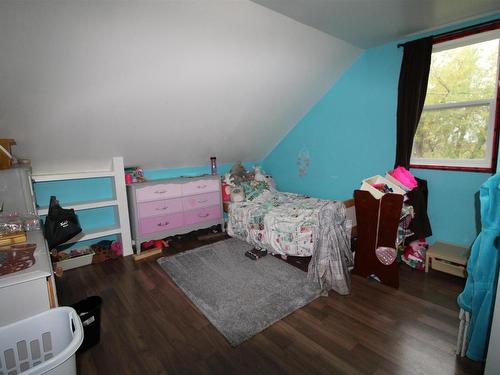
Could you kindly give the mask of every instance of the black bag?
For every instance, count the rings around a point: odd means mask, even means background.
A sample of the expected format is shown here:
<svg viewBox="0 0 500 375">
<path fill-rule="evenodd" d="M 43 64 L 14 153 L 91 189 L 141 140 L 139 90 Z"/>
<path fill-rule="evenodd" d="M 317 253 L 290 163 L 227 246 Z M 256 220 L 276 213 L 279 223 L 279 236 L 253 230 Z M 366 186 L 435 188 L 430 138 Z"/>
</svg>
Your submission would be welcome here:
<svg viewBox="0 0 500 375">
<path fill-rule="evenodd" d="M 46 239 L 50 250 L 66 242 L 82 231 L 82 229 L 79 223 L 77 215 L 75 213 L 74 209 L 65 209 L 60 206 L 55 196 L 51 196 L 49 208 L 47 216 L 45 220 L 44 229 Z"/>
</svg>

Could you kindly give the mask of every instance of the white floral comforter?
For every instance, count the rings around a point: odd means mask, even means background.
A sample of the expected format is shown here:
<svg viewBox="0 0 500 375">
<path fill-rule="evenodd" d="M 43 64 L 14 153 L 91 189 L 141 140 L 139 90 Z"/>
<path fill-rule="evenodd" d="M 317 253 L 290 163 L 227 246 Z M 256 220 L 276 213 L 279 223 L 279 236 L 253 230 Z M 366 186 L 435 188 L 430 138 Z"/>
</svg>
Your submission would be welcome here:
<svg viewBox="0 0 500 375">
<path fill-rule="evenodd" d="M 246 241 L 258 248 L 265 249 L 273 253 L 296 256 L 312 256 L 314 241 L 313 237 L 314 231 L 318 226 L 318 213 L 320 208 L 325 205 L 325 201 L 289 193 L 283 193 L 275 191 L 265 191 L 252 201 L 236 202 L 231 203 L 229 210 L 228 234 Z"/>
<path fill-rule="evenodd" d="M 294 194 L 266 190 L 252 201 L 234 202 L 230 204 L 227 232 L 230 236 L 239 238 L 260 249 L 265 249 L 274 254 L 297 256 L 313 256 L 309 265 L 308 277 L 321 285 L 324 295 L 332 288 L 340 294 L 350 294 L 350 276 L 347 268 L 352 265 L 352 253 L 350 249 L 350 224 L 345 217 L 345 206 L 340 202 L 317 199 Z"/>
</svg>

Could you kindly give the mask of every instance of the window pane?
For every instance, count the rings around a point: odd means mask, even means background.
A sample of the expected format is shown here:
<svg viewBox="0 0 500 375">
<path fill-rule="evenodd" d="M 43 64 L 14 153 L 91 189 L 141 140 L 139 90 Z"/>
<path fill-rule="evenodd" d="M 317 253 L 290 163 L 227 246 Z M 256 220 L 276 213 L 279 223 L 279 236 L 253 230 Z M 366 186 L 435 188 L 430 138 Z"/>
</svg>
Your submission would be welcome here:
<svg viewBox="0 0 500 375">
<path fill-rule="evenodd" d="M 426 100 L 424 105 L 470 101 L 484 99 L 490 99 L 494 97 L 496 88 L 496 82 L 498 50 L 498 39 L 488 41 L 432 53 L 432 57 Z"/>
<path fill-rule="evenodd" d="M 412 157 L 417 158 L 448 159 L 456 160 L 479 159 L 486 159 L 486 144 L 488 135 L 489 105 L 467 107 L 423 111 L 415 137 L 412 153 Z"/>
</svg>

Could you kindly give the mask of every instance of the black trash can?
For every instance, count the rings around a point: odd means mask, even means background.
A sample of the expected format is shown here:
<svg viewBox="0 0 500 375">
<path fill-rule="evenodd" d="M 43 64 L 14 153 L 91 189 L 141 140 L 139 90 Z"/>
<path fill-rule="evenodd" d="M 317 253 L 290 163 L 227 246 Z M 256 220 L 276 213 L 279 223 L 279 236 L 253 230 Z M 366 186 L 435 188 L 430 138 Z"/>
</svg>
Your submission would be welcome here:
<svg viewBox="0 0 500 375">
<path fill-rule="evenodd" d="M 82 344 L 77 351 L 78 354 L 85 351 L 89 348 L 99 343 L 100 337 L 100 311 L 102 303 L 102 298 L 98 296 L 92 296 L 71 305 L 75 310 L 81 319 L 84 331 L 84 338 Z"/>
</svg>

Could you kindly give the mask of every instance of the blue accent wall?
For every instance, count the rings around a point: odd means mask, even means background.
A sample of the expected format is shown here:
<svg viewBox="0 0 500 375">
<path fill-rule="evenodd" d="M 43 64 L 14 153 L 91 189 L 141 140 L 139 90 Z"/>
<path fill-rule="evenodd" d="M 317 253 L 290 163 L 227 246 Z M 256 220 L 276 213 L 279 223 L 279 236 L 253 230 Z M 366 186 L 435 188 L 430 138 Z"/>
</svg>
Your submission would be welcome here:
<svg viewBox="0 0 500 375">
<path fill-rule="evenodd" d="M 33 184 L 37 205 L 42 208 L 47 208 L 49 204 L 51 195 L 56 196 L 60 203 L 66 207 L 70 207 L 75 204 L 101 200 L 109 200 L 114 198 L 114 187 L 112 179 L 108 177 L 103 178 L 83 179 L 41 182 Z M 83 232 L 97 230 L 116 225 L 118 221 L 117 213 L 114 207 L 103 207 L 76 211 Z M 104 239 L 111 240 L 117 240 L 119 236 L 114 235 L 97 238 L 93 240 L 82 241 L 72 244 L 58 247 L 59 250 L 68 250 L 87 247 Z M 42 220 L 45 221 L 45 216 L 42 216 Z"/>
<path fill-rule="evenodd" d="M 111 236 L 106 236 L 100 237 L 96 239 L 83 241 L 80 241 L 76 243 L 66 245 L 62 245 L 57 247 L 58 251 L 63 251 L 68 252 L 74 249 L 80 249 L 87 248 L 101 241 L 106 240 L 111 241 L 115 241 L 119 240 L 118 236 L 116 235 L 109 235 Z"/>
<path fill-rule="evenodd" d="M 404 39 L 366 50 L 340 78 L 324 96 L 299 122 L 268 156 L 263 160 L 263 168 L 274 177 L 279 190 L 296 192 L 331 199 L 347 199 L 352 197 L 353 190 L 358 188 L 362 179 L 379 174 L 384 175 L 393 165 L 395 156 L 397 93 L 399 74 L 403 51 L 396 46 Z M 422 170 L 411 170 L 416 176 L 428 180 L 429 190 L 429 214 L 434 233 L 429 242 L 438 240 L 469 246 L 477 236 L 476 195 L 480 186 L 491 174 Z M 298 157 L 300 153 L 309 155 L 310 163 L 304 176 L 299 176 Z M 496 15 L 450 27 L 439 32 L 451 30 L 500 17 Z"/>
<path fill-rule="evenodd" d="M 37 204 L 42 208 L 47 208 L 49 204 L 51 195 L 56 196 L 60 203 L 66 207 L 70 207 L 74 204 L 93 201 L 114 199 L 114 187 L 112 179 L 108 177 L 99 178 L 41 182 L 35 183 L 34 188 Z M 80 224 L 84 232 L 113 226 L 117 223 L 118 219 L 116 211 L 114 207 L 103 207 L 81 210 L 77 211 Z M 210 165 L 170 169 L 144 170 L 145 177 L 150 180 L 169 178 L 184 176 L 197 176 L 210 173 Z M 118 236 L 112 235 L 91 240 L 78 242 L 74 244 L 59 247 L 60 250 L 70 250 L 76 248 L 80 248 L 87 247 L 102 240 L 116 240 Z M 230 170 L 234 163 L 225 163 L 218 165 L 218 175 L 223 175 Z M 262 162 L 244 162 L 243 164 L 247 170 L 251 170 L 255 165 L 260 165 Z M 41 217 L 45 221 L 45 215 Z"/>
<path fill-rule="evenodd" d="M 34 184 L 34 188 L 37 204 L 43 208 L 47 208 L 49 204 L 51 195 L 55 195 L 62 205 L 70 206 L 73 204 L 99 200 L 106 200 L 113 199 L 113 194 L 114 188 L 112 179 L 108 177 L 100 178 L 68 180 L 61 181 L 39 182 Z M 146 170 L 144 172 L 145 177 L 149 180 L 172 178 L 183 176 L 198 176 L 210 173 L 210 165 L 204 165 L 202 166 L 164 169 Z M 217 166 L 218 174 L 222 176 L 230 170 L 234 163 L 224 163 Z M 261 165 L 261 162 L 242 162 L 247 170 L 251 170 L 256 165 Z"/>
<path fill-rule="evenodd" d="M 184 176 L 198 176 L 206 174 L 210 174 L 210 165 L 203 165 L 201 166 L 188 167 L 178 168 L 162 169 L 150 170 L 145 170 L 144 173 L 145 177 L 149 180 L 163 179 L 168 178 L 172 178 Z M 229 172 L 234 163 L 222 163 L 217 165 L 217 170 L 219 175 L 223 175 L 228 172 Z M 251 170 L 255 165 L 261 165 L 262 162 L 254 161 L 256 162 L 241 162 L 247 170 Z"/>
<path fill-rule="evenodd" d="M 428 214 L 430 218 L 433 231 L 433 235 L 430 239 L 431 243 L 437 240 L 454 243 L 466 246 L 471 246 L 480 230 L 479 217 L 479 187 L 492 175 L 483 173 L 455 172 L 450 172 L 434 170 L 411 170 L 415 175 L 428 181 L 429 197 Z"/>
<path fill-rule="evenodd" d="M 263 167 L 267 172 L 272 174 L 280 190 L 309 194 L 322 198 L 334 199 L 349 199 L 354 189 L 358 187 L 361 179 L 382 173 L 392 165 L 394 159 L 395 139 L 395 119 L 397 83 L 401 56 L 394 43 L 383 47 L 367 50 L 336 83 L 331 89 L 263 161 Z M 299 176 L 297 158 L 300 151 L 306 151 L 310 156 L 310 165 L 303 177 Z"/>
<path fill-rule="evenodd" d="M 69 204 L 80 203 L 88 201 L 105 200 L 113 199 L 113 180 L 109 177 L 102 177 L 102 178 L 68 180 L 60 181 L 37 182 L 34 186 L 37 204 L 41 207 L 47 208 L 49 204 L 51 195 L 55 195 L 62 205 Z"/>
</svg>

